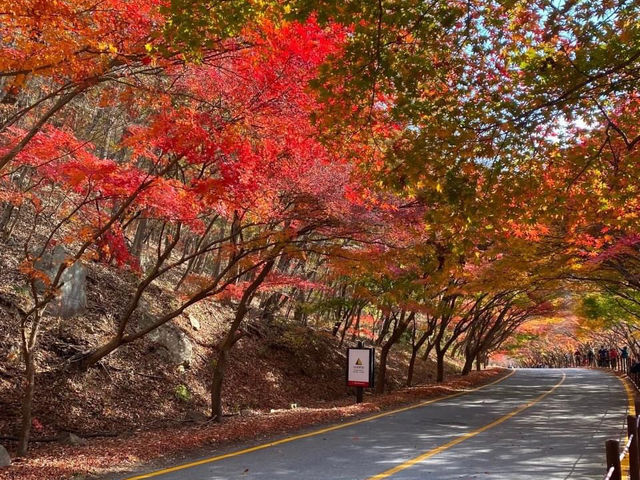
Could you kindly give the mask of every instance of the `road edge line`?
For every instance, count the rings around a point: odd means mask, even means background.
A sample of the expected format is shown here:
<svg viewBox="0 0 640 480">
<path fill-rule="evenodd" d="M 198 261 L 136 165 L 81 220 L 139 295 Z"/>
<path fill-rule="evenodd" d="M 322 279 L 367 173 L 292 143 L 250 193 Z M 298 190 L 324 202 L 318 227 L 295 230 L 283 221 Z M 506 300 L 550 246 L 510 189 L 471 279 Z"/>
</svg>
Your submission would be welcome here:
<svg viewBox="0 0 640 480">
<path fill-rule="evenodd" d="M 377 414 L 360 419 L 335 425 L 325 428 L 306 433 L 283 438 L 276 441 L 258 445 L 245 449 L 195 461 L 143 474 L 125 478 L 124 480 L 142 480 L 190 468 L 257 451 L 298 440 L 318 435 L 374 420 L 395 414 L 429 405 L 434 403 L 468 394 L 499 383 L 507 379 L 517 372 L 513 368 L 511 372 L 491 382 L 468 390 L 464 390 L 456 393 L 420 402 L 416 404 Z"/>
<path fill-rule="evenodd" d="M 635 395 L 632 390 L 629 384 L 630 382 L 625 373 L 625 376 L 614 375 L 619 379 L 623 385 L 626 393 L 628 405 L 627 411 L 627 415 L 633 415 L 635 407 Z M 629 471 L 629 457 L 625 456 L 621 463 L 623 478 L 627 478 Z M 623 426 L 623 438 L 625 438 L 625 444 L 628 439 L 627 430 Z M 625 419 L 625 426 L 626 424 L 626 417 Z"/>
</svg>

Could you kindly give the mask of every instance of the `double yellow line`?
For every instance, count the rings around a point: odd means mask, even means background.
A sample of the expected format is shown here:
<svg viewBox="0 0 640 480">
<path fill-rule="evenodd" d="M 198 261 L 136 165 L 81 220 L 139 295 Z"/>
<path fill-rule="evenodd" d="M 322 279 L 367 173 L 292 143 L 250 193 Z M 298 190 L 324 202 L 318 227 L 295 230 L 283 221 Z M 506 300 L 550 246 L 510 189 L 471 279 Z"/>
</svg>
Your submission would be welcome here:
<svg viewBox="0 0 640 480">
<path fill-rule="evenodd" d="M 514 374 L 515 369 L 508 374 L 492 382 L 471 389 L 425 401 L 412 405 L 378 414 L 361 419 L 336 425 L 307 433 L 297 435 L 284 438 L 280 440 L 225 454 L 207 458 L 197 461 L 128 478 L 124 480 L 141 480 L 155 477 L 205 464 L 211 463 L 265 449 L 294 441 L 327 433 L 333 431 L 381 418 L 402 412 L 414 409 L 445 400 L 461 396 L 490 386 L 502 382 Z"/>
<path fill-rule="evenodd" d="M 433 449 L 390 469 L 371 477 L 366 480 L 379 480 L 387 478 L 393 475 L 442 452 L 500 424 L 538 403 L 558 388 L 566 380 L 566 374 L 563 373 L 561 380 L 552 388 L 548 391 L 537 397 L 532 401 L 525 404 L 505 415 L 484 426 L 455 438 L 449 442 Z"/>
</svg>

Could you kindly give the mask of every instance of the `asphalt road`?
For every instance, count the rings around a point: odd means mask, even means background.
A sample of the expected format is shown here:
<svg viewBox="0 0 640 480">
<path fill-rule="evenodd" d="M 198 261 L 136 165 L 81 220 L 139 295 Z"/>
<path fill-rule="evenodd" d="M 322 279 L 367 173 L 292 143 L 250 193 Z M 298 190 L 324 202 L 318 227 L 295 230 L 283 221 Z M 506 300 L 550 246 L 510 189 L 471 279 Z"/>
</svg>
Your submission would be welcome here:
<svg viewBox="0 0 640 480">
<path fill-rule="evenodd" d="M 474 391 L 401 412 L 291 440 L 283 438 L 275 444 L 249 447 L 245 453 L 239 450 L 171 469 L 132 476 L 130 480 L 148 478 L 160 480 L 276 480 L 428 480 L 481 479 L 486 480 L 601 479 L 605 471 L 604 443 L 607 438 L 622 439 L 628 405 L 627 393 L 619 379 L 602 371 L 582 369 L 520 369 L 502 381 Z"/>
</svg>

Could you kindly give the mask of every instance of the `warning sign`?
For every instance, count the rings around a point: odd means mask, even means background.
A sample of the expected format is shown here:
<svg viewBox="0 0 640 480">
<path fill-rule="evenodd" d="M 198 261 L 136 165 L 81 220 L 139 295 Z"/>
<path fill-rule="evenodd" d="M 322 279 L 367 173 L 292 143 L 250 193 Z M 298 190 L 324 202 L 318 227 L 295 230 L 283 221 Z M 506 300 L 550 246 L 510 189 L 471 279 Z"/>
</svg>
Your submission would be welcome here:
<svg viewBox="0 0 640 480">
<path fill-rule="evenodd" d="M 374 349 L 366 348 L 349 348 L 347 354 L 347 386 L 366 387 L 373 387 L 374 369 Z"/>
</svg>

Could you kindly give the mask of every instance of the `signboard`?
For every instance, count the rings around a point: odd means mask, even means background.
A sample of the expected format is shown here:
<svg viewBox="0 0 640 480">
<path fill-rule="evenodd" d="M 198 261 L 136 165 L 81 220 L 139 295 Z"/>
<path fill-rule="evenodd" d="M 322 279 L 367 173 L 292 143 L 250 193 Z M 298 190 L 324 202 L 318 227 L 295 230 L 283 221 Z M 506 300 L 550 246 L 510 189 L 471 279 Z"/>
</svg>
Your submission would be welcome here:
<svg viewBox="0 0 640 480">
<path fill-rule="evenodd" d="M 349 348 L 347 354 L 347 386 L 365 387 L 370 388 L 374 386 L 374 349 L 370 348 Z"/>
</svg>

